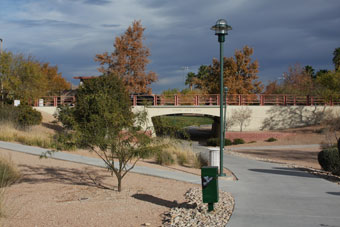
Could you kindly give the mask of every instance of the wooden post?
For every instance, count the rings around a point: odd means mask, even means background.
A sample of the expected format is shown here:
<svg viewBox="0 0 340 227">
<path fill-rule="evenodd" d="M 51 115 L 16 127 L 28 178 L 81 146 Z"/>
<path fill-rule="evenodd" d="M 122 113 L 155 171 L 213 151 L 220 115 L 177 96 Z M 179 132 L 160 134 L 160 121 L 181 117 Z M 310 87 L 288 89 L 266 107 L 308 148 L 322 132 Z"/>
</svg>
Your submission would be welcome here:
<svg viewBox="0 0 340 227">
<path fill-rule="evenodd" d="M 133 95 L 133 106 L 137 106 L 137 95 Z"/>
<path fill-rule="evenodd" d="M 157 106 L 157 95 L 153 95 L 153 99 L 154 97 L 153 101 L 153 105 L 156 106 Z"/>
<path fill-rule="evenodd" d="M 195 105 L 198 106 L 199 104 L 199 96 L 197 94 L 195 97 Z"/>
</svg>

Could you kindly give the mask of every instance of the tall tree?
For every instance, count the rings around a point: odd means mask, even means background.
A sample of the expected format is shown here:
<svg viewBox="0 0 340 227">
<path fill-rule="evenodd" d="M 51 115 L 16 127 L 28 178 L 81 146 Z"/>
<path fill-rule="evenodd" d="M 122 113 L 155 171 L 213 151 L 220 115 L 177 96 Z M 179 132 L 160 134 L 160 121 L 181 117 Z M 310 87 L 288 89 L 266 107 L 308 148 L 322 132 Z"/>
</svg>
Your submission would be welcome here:
<svg viewBox="0 0 340 227">
<path fill-rule="evenodd" d="M 301 67 L 301 65 L 297 64 L 293 65 L 295 66 L 290 66 L 288 70 L 288 71 L 283 74 L 284 80 L 283 78 L 283 83 L 279 85 L 273 91 L 273 86 L 271 93 L 283 93 L 287 94 L 304 95 L 310 95 L 314 94 L 314 85 L 312 77 L 311 77 L 309 72 L 307 72 L 306 68 Z"/>
<path fill-rule="evenodd" d="M 257 60 L 252 61 L 251 56 L 253 53 L 253 49 L 245 45 L 242 50 L 236 50 L 234 56 L 235 57 L 224 58 L 224 85 L 229 88 L 228 93 L 233 94 L 245 94 L 260 93 L 263 88 L 261 81 L 257 81 L 258 77 L 257 75 L 259 66 Z M 220 62 L 214 58 L 212 64 L 208 66 L 201 66 L 196 77 L 195 86 L 201 89 L 206 93 L 215 94 L 219 93 Z"/>
<path fill-rule="evenodd" d="M 117 75 L 122 78 L 125 85 L 130 93 L 151 93 L 152 91 L 149 85 L 157 80 L 157 74 L 151 71 L 146 72 L 146 67 L 149 62 L 150 51 L 147 47 L 143 45 L 144 35 L 143 35 L 145 28 L 142 27 L 141 21 L 134 21 L 124 34 L 119 37 L 116 37 L 114 45 L 114 52 L 110 53 L 106 52 L 102 54 L 96 54 L 95 61 L 99 62 L 101 66 L 98 70 L 103 73 L 110 73 L 110 75 Z"/>
<path fill-rule="evenodd" d="M 329 100 L 332 98 L 339 98 L 340 90 L 340 71 L 330 71 L 328 72 L 323 74 L 316 79 L 317 85 L 318 90 L 317 88 L 318 95 L 322 96 L 323 97 L 327 100 Z"/>
<path fill-rule="evenodd" d="M 34 59 L 32 56 L 26 57 L 22 54 L 14 54 L 11 52 L 3 52 L 0 59 L 0 68 L 2 77 L 1 80 L 5 95 L 7 99 L 19 99 L 25 102 L 36 99 L 43 96 L 56 95 L 60 95 L 60 92 L 70 88 L 70 84 L 66 81 L 58 71 L 57 66 L 49 66 L 49 63 L 42 63 Z"/>
<path fill-rule="evenodd" d="M 190 71 L 187 75 L 186 82 L 185 80 L 185 85 L 189 85 L 190 90 L 193 90 L 193 87 L 195 83 L 196 75 L 195 73 L 191 72 Z"/>
<path fill-rule="evenodd" d="M 335 49 L 333 53 L 333 60 L 332 58 L 335 68 L 336 71 L 340 70 L 340 47 L 339 47 Z"/>
<path fill-rule="evenodd" d="M 61 95 L 62 92 L 66 90 L 69 90 L 71 86 L 71 84 L 65 80 L 62 76 L 62 74 L 58 72 L 58 67 L 56 66 L 50 66 L 49 63 L 41 63 L 41 68 L 44 74 L 45 75 L 46 75 L 48 82 L 48 88 L 47 95 L 51 95 L 52 96 L 57 95 Z"/>
<path fill-rule="evenodd" d="M 277 80 L 270 82 L 266 85 L 265 89 L 264 94 L 282 94 L 284 93 L 283 88 L 278 82 Z"/>
<path fill-rule="evenodd" d="M 316 78 L 315 71 L 313 67 L 309 65 L 306 65 L 304 68 L 305 72 L 309 75 L 310 75 L 311 78 L 314 79 Z"/>
</svg>

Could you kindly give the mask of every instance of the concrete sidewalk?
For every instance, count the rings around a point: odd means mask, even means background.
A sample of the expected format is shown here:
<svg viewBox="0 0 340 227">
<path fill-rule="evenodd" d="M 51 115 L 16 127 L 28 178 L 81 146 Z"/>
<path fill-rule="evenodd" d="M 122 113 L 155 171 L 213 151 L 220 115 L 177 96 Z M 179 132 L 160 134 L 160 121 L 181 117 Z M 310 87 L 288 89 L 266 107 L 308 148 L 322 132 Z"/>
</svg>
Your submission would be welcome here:
<svg viewBox="0 0 340 227">
<path fill-rule="evenodd" d="M 228 225 L 232 227 L 274 227 L 278 226 L 287 227 L 318 227 L 340 227 L 340 186 L 310 174 L 282 165 L 257 161 L 235 156 L 225 153 L 224 162 L 224 166 L 228 168 L 238 177 L 238 181 L 219 180 L 220 189 L 226 191 L 231 192 L 235 199 L 235 209 Z M 202 183 L 199 176 L 176 171 L 169 171 L 146 167 L 136 166 L 133 170 L 133 172 L 172 179 L 198 184 Z M 92 158 L 61 152 L 57 152 L 53 154 L 53 158 L 96 166 L 105 167 L 103 161 L 96 158 Z M 36 155 L 40 155 L 48 150 L 44 149 L 0 141 L 0 148 Z M 284 147 L 291 150 L 297 146 Z M 279 145 L 276 149 L 283 149 Z M 272 145 L 271 150 L 276 148 Z M 203 151 L 203 146 L 199 148 Z"/>
<path fill-rule="evenodd" d="M 201 180 L 200 176 L 195 175 L 178 171 L 170 171 L 142 166 L 135 166 L 131 171 L 131 172 L 159 177 L 177 180 L 197 184 L 201 184 Z M 56 159 L 61 160 L 84 164 L 101 167 L 106 167 L 105 163 L 101 159 L 97 158 L 93 158 L 79 155 L 62 152 L 54 152 L 51 156 L 47 154 L 47 157 Z M 49 151 L 48 149 L 41 148 L 12 143 L 0 141 L 0 148 L 1 148 L 18 152 L 22 152 L 28 154 L 40 156 L 42 154 Z"/>
</svg>

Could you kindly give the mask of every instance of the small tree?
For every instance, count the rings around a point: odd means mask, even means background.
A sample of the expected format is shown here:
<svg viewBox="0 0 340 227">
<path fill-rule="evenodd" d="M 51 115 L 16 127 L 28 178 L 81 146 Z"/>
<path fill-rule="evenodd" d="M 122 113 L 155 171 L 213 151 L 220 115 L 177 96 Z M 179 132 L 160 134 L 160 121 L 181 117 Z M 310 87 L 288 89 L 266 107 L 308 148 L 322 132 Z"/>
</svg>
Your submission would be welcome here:
<svg viewBox="0 0 340 227">
<path fill-rule="evenodd" d="M 122 191 L 122 180 L 131 169 L 133 169 L 136 163 L 139 159 L 147 156 L 154 149 L 151 145 L 152 139 L 149 135 L 141 131 L 140 125 L 145 123 L 146 116 L 145 113 L 134 114 L 131 110 L 131 101 L 121 79 L 117 76 L 111 75 L 107 75 L 94 79 L 88 80 L 79 88 L 74 111 L 69 111 L 65 109 L 72 116 L 68 117 L 61 113 L 61 120 L 65 122 L 65 126 L 69 128 L 73 128 L 73 132 L 76 136 L 78 145 L 88 148 L 90 152 L 96 153 L 105 163 L 112 176 L 114 173 L 118 181 L 118 191 Z"/>
<path fill-rule="evenodd" d="M 231 120 L 229 120 L 235 124 L 238 124 L 240 128 L 240 132 L 244 131 L 243 130 L 243 128 L 247 127 L 249 125 L 252 112 L 252 111 L 250 108 L 246 107 L 242 107 L 242 108 L 234 110 L 232 112 Z"/>
</svg>

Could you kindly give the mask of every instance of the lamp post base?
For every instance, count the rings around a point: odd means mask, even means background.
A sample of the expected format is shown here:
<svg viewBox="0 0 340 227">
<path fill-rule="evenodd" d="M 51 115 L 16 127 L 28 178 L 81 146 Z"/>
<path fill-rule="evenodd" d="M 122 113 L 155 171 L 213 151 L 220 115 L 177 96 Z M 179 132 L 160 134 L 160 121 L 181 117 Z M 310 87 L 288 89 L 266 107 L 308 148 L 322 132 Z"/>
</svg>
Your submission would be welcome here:
<svg viewBox="0 0 340 227">
<path fill-rule="evenodd" d="M 214 203 L 208 203 L 208 212 L 210 212 L 214 210 Z"/>
</svg>

